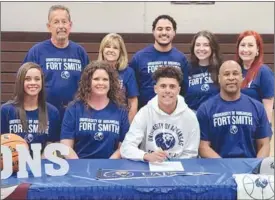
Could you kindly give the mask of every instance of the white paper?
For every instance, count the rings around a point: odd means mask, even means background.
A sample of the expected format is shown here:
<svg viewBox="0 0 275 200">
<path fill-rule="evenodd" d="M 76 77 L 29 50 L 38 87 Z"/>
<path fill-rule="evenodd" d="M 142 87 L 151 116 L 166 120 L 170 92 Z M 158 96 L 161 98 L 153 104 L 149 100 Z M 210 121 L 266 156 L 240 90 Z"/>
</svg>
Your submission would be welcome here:
<svg viewBox="0 0 275 200">
<path fill-rule="evenodd" d="M 184 168 L 181 162 L 177 161 L 172 161 L 174 162 L 159 162 L 149 163 L 150 172 L 151 171 L 155 171 L 153 172 L 158 171 L 184 171 Z"/>
</svg>

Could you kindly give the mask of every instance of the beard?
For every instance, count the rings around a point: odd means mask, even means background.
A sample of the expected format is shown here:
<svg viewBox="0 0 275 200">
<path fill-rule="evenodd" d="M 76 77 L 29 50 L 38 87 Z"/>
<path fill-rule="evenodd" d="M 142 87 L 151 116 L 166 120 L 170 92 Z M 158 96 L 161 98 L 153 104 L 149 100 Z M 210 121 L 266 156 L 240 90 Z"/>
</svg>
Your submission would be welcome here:
<svg viewBox="0 0 275 200">
<path fill-rule="evenodd" d="M 172 40 L 165 42 L 160 42 L 159 40 L 155 39 L 156 43 L 162 47 L 165 47 L 169 46 L 172 42 Z"/>
</svg>

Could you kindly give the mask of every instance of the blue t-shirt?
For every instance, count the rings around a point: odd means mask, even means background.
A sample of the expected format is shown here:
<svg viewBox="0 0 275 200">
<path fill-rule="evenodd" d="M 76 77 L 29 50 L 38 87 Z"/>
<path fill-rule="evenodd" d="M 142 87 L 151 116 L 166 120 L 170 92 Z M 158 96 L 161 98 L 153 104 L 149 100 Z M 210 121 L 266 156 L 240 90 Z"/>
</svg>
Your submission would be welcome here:
<svg viewBox="0 0 275 200">
<path fill-rule="evenodd" d="M 129 66 L 133 68 L 135 73 L 136 78 L 139 89 L 139 94 L 138 103 L 140 108 L 147 104 L 147 102 L 155 96 L 154 88 L 155 82 L 152 77 L 153 72 L 159 67 L 164 66 L 172 66 L 179 67 L 182 71 L 184 75 L 184 80 L 182 84 L 181 83 L 182 90 L 186 91 L 188 82 L 188 62 L 186 56 L 181 52 L 175 48 L 173 48 L 167 52 L 160 52 L 155 49 L 153 44 L 137 52 L 133 57 L 129 65 Z"/>
<path fill-rule="evenodd" d="M 266 65 L 262 65 L 259 70 L 257 75 L 254 80 L 253 80 L 249 83 L 247 88 L 242 89 L 241 92 L 249 96 L 262 102 L 262 99 L 274 97 L 274 74 L 270 68 Z M 243 77 L 245 77 L 247 73 L 248 70 L 245 70 L 243 67 L 242 69 Z"/>
<path fill-rule="evenodd" d="M 32 47 L 27 54 L 23 62 L 34 62 L 40 65 L 43 70 L 45 77 L 45 86 L 47 97 L 47 101 L 56 107 L 60 112 L 61 117 L 62 119 L 65 110 L 65 106 L 72 100 L 78 88 L 78 83 L 80 79 L 82 71 L 87 64 L 89 64 L 89 59 L 87 54 L 84 48 L 77 44 L 69 40 L 69 45 L 65 48 L 58 48 L 53 45 L 50 39 L 45 41 L 44 41 L 37 44 Z"/>
<path fill-rule="evenodd" d="M 188 78 L 188 89 L 185 96 L 185 100 L 188 106 L 193 110 L 197 110 L 200 105 L 211 97 L 219 93 L 219 87 L 215 84 L 213 82 L 211 75 L 208 71 L 208 66 L 198 66 L 198 67 L 188 69 L 190 70 Z"/>
<path fill-rule="evenodd" d="M 118 147 L 119 142 L 122 142 L 129 128 L 129 124 L 127 111 L 123 109 L 118 108 L 114 103 L 110 101 L 108 105 L 104 109 L 100 110 L 96 110 L 91 108 L 87 108 L 82 101 L 77 101 L 68 107 L 66 110 L 63 121 L 61 131 L 61 139 L 74 139 L 74 149 L 77 154 L 80 158 L 109 158 L 115 151 Z"/>
<path fill-rule="evenodd" d="M 8 133 L 13 133 L 18 135 L 25 139 L 29 145 L 35 143 L 41 143 L 43 150 L 47 142 L 55 142 L 60 140 L 60 127 L 61 123 L 60 120 L 59 111 L 55 107 L 48 103 L 47 102 L 48 122 L 48 128 L 46 133 L 39 133 L 38 130 L 39 121 L 38 120 L 38 109 L 31 111 L 26 111 L 26 115 L 28 123 L 28 132 L 24 132 L 19 115 L 15 106 L 15 105 L 8 103 L 1 105 L 1 134 Z"/>
<path fill-rule="evenodd" d="M 197 115 L 200 126 L 201 134 L 201 140 L 208 141 L 211 143 L 211 148 L 223 158 L 233 158 L 237 157 L 242 158 L 251 158 L 256 157 L 257 151 L 256 140 L 268 137 L 271 137 L 272 133 L 264 107 L 259 101 L 253 99 L 246 95 L 242 94 L 238 100 L 234 101 L 226 101 L 221 98 L 219 93 L 201 105 L 197 111 Z"/>
<path fill-rule="evenodd" d="M 118 71 L 119 75 L 120 83 L 122 88 L 125 93 L 127 99 L 128 98 L 137 97 L 139 94 L 136 80 L 134 72 L 132 68 L 128 67 L 127 66 L 124 70 L 120 71 Z"/>
</svg>

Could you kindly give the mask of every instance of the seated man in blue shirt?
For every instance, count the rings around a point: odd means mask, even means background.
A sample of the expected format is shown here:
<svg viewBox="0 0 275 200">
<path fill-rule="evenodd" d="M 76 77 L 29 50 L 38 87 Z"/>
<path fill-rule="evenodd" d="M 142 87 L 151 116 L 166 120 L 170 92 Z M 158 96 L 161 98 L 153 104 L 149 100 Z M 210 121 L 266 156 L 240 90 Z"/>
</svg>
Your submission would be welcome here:
<svg viewBox="0 0 275 200">
<path fill-rule="evenodd" d="M 223 63 L 220 69 L 219 73 L 220 93 L 202 104 L 197 111 L 197 115 L 201 131 L 201 138 L 199 150 L 200 157 L 211 158 L 239 158 L 268 157 L 270 150 L 270 139 L 272 133 L 264 107 L 261 103 L 240 92 L 242 79 L 242 73 L 241 68 L 237 62 L 229 60 Z"/>
</svg>

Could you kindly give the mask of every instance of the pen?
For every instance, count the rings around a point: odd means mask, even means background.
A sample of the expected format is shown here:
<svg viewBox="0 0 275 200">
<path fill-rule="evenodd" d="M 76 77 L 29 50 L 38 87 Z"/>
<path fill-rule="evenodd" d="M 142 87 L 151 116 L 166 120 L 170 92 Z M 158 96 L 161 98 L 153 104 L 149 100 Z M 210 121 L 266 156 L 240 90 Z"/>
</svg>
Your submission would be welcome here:
<svg viewBox="0 0 275 200">
<path fill-rule="evenodd" d="M 172 160 L 167 156 L 166 157 L 168 161 L 170 161 Z M 161 148 L 163 147 L 158 147 L 163 151 L 165 151 Z"/>
</svg>

